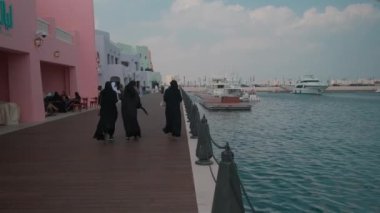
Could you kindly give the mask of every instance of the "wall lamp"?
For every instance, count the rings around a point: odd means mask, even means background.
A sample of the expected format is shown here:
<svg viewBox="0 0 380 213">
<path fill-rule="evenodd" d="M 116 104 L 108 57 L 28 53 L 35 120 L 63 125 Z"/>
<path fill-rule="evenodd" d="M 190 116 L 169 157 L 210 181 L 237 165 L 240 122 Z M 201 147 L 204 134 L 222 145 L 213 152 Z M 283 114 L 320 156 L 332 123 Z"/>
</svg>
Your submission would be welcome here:
<svg viewBox="0 0 380 213">
<path fill-rule="evenodd" d="M 58 51 L 54 51 L 53 56 L 57 58 L 60 57 L 60 51 L 56 50 Z"/>
<path fill-rule="evenodd" d="M 34 39 L 34 44 L 36 47 L 40 47 L 43 43 L 43 39 L 39 37 L 38 37 Z"/>
</svg>

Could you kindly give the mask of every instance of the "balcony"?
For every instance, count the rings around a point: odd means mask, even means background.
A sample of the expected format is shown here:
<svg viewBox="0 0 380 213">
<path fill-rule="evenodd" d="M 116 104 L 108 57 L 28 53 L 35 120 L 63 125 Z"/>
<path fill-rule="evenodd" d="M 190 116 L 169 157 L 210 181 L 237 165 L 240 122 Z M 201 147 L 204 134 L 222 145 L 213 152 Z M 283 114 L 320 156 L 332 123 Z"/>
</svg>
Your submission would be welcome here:
<svg viewBox="0 0 380 213">
<path fill-rule="evenodd" d="M 37 32 L 42 33 L 46 34 L 44 35 L 49 35 L 49 22 L 44 20 L 40 18 L 38 18 L 37 21 Z"/>
<path fill-rule="evenodd" d="M 47 21 L 41 18 L 38 18 L 37 21 L 37 33 L 46 35 L 50 35 L 50 31 L 51 32 L 55 34 L 55 38 L 68 44 L 73 44 L 73 35 L 70 33 L 66 31 L 61 28 L 53 26 Z M 55 28 L 55 30 L 56 31 L 52 32 L 50 28 Z"/>
<path fill-rule="evenodd" d="M 56 37 L 57 39 L 67 43 L 70 44 L 74 43 L 73 42 L 73 36 L 69 33 L 60 28 L 57 27 L 56 30 Z"/>
</svg>

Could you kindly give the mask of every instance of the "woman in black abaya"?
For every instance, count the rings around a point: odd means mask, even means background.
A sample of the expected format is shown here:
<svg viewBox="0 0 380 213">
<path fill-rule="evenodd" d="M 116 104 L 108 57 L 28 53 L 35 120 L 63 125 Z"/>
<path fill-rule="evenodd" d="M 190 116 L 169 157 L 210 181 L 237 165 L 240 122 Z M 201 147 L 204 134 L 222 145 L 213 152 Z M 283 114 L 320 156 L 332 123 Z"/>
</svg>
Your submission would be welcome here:
<svg viewBox="0 0 380 213">
<path fill-rule="evenodd" d="M 125 130 L 127 141 L 130 137 L 134 137 L 136 139 L 141 136 L 141 132 L 139 124 L 137 118 L 137 110 L 142 107 L 139 95 L 136 88 L 136 83 L 135 81 L 131 81 L 125 88 L 122 98 L 122 105 L 121 109 L 122 109 L 123 122 Z"/>
<path fill-rule="evenodd" d="M 178 86 L 177 81 L 173 80 L 170 82 L 170 86 L 164 93 L 164 101 L 166 105 L 165 111 L 166 119 L 166 125 L 163 129 L 164 133 L 170 133 L 174 136 L 176 137 L 180 137 L 181 133 L 181 115 L 180 104 L 182 100 L 182 97 L 178 88 Z"/>
<path fill-rule="evenodd" d="M 99 112 L 100 117 L 95 134 L 94 133 L 94 138 L 101 140 L 107 139 L 111 141 L 113 140 L 113 136 L 115 131 L 115 123 L 117 119 L 117 109 L 116 105 L 117 101 L 118 101 L 116 92 L 112 89 L 112 87 L 111 82 L 106 82 L 105 87 L 100 93 L 100 114 Z"/>
</svg>

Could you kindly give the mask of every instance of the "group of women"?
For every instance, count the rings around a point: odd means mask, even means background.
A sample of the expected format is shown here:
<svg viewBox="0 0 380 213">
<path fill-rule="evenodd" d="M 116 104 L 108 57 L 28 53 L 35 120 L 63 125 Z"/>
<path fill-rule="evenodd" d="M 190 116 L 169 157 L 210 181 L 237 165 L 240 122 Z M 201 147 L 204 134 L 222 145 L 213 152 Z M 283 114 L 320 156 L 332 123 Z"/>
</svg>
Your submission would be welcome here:
<svg viewBox="0 0 380 213">
<path fill-rule="evenodd" d="M 118 102 L 118 98 L 117 94 L 112 87 L 111 82 L 106 82 L 105 87 L 99 94 L 99 98 L 100 110 L 99 114 L 100 118 L 94 135 L 94 138 L 98 140 L 106 140 L 113 141 L 114 139 L 115 125 L 118 115 L 116 104 Z M 127 141 L 132 137 L 136 140 L 141 137 L 141 131 L 137 117 L 137 110 L 142 109 L 147 114 L 148 114 L 142 105 L 135 81 L 131 81 L 124 89 L 124 90 L 121 94 L 121 105 L 122 117 Z M 182 101 L 182 97 L 178 88 L 178 83 L 174 80 L 170 82 L 170 87 L 164 92 L 164 100 L 166 104 L 165 114 L 166 116 L 166 125 L 163 129 L 164 133 L 170 133 L 176 137 L 180 137 L 181 127 L 181 123 L 180 102 Z"/>
</svg>

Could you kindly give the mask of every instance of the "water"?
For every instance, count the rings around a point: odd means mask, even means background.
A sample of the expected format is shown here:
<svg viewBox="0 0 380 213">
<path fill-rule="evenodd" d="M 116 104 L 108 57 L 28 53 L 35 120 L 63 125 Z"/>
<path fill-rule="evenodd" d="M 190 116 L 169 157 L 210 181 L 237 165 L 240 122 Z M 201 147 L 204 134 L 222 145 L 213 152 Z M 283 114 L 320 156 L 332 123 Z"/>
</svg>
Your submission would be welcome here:
<svg viewBox="0 0 380 213">
<path fill-rule="evenodd" d="M 380 94 L 372 93 L 327 93 L 320 96 L 276 93 L 260 93 L 261 102 L 254 104 L 251 112 L 209 112 L 200 107 L 201 115 L 205 114 L 208 120 L 212 137 L 217 143 L 222 144 L 229 142 L 233 150 L 241 179 L 256 210 L 266 212 L 380 212 Z M 220 151 L 215 148 L 214 152 L 216 156 L 220 156 Z"/>
</svg>

